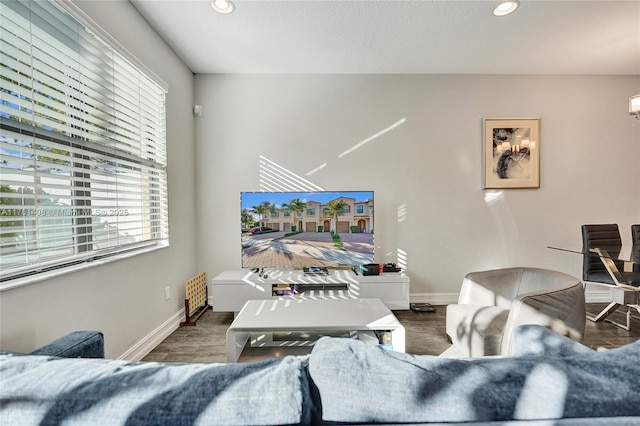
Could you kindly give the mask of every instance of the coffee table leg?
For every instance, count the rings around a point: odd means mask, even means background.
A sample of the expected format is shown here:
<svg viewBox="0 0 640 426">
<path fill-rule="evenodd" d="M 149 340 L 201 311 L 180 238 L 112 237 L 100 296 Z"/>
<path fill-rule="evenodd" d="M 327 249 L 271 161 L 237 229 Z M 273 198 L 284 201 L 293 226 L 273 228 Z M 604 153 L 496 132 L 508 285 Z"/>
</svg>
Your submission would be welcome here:
<svg viewBox="0 0 640 426">
<path fill-rule="evenodd" d="M 227 362 L 232 363 L 237 362 L 250 336 L 250 333 L 245 331 L 237 331 L 230 327 L 227 331 L 226 336 L 227 358 Z"/>
<path fill-rule="evenodd" d="M 393 329 L 391 339 L 392 347 L 394 351 L 404 353 L 405 351 L 405 329 L 402 325 L 400 327 Z"/>
</svg>

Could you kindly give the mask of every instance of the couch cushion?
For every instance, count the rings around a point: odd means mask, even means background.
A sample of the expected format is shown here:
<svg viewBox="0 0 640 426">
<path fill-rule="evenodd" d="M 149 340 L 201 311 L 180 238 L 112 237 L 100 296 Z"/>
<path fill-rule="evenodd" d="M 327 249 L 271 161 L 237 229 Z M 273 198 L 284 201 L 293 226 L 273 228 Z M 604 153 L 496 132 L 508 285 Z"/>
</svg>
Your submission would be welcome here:
<svg viewBox="0 0 640 426">
<path fill-rule="evenodd" d="M 41 356 L 23 356 L 19 357 L 0 357 L 0 376 L 3 382 L 0 388 L 0 424 L 58 424 L 69 421 L 78 424 L 122 425 L 235 424 L 286 424 L 309 423 L 311 414 L 308 378 L 305 367 L 306 358 L 289 357 L 245 364 L 175 364 L 139 363 L 111 360 L 54 358 Z"/>
<path fill-rule="evenodd" d="M 310 357 L 309 370 L 311 378 L 317 388 L 322 406 L 322 418 L 326 421 L 366 423 L 383 422 L 397 423 L 410 422 L 505 421 L 516 419 L 530 420 L 614 416 L 640 416 L 640 342 L 604 352 L 596 352 L 565 357 L 493 357 L 463 360 L 411 355 L 387 351 L 366 343 L 349 339 L 323 338 L 317 342 Z"/>
</svg>

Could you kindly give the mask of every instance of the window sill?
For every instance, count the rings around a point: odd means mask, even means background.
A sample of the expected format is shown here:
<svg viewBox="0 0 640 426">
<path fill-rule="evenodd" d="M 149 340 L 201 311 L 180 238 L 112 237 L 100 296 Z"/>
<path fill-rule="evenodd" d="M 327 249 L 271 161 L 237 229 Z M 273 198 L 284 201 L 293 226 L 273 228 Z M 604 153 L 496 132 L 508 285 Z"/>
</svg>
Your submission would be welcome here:
<svg viewBox="0 0 640 426">
<path fill-rule="evenodd" d="M 52 279 L 61 276 L 80 271 L 85 270 L 110 263 L 148 253 L 168 247 L 168 243 L 163 244 L 158 244 L 103 258 L 97 260 L 82 262 L 84 263 L 69 266 L 50 271 L 10 280 L 0 284 L 0 292 Z"/>
</svg>

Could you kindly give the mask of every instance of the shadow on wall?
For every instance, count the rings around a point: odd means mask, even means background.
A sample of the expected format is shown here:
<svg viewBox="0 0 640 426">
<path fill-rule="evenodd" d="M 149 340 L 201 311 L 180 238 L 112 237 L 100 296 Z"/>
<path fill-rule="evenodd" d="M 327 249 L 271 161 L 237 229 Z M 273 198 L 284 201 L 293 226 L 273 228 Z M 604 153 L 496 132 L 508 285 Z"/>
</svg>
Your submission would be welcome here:
<svg viewBox="0 0 640 426">
<path fill-rule="evenodd" d="M 514 256 L 515 250 L 513 242 L 518 240 L 518 230 L 513 215 L 504 195 L 504 191 L 500 190 L 486 190 L 484 200 L 492 213 L 500 239 L 501 253 L 496 253 L 495 259 L 501 259 L 504 265 L 509 265 L 515 262 Z"/>
</svg>

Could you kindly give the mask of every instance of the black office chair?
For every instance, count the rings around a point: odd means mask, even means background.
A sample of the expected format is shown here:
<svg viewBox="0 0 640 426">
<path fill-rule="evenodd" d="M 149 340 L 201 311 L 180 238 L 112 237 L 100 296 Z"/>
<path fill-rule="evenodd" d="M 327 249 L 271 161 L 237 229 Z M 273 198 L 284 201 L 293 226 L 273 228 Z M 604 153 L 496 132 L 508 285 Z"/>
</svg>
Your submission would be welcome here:
<svg viewBox="0 0 640 426">
<path fill-rule="evenodd" d="M 615 285 L 614 280 L 605 266 L 598 254 L 589 252 L 592 249 L 597 248 L 605 250 L 612 256 L 616 256 L 620 251 L 622 247 L 622 243 L 618 225 L 616 224 L 595 224 L 591 225 L 582 225 L 583 255 L 583 280 L 597 284 Z M 623 270 L 624 262 L 620 261 L 613 261 L 619 270 Z"/>
<path fill-rule="evenodd" d="M 594 316 L 587 312 L 587 318 L 595 322 L 605 320 L 626 330 L 630 330 L 631 308 L 635 308 L 640 314 L 640 306 L 638 298 L 640 291 L 640 272 L 624 272 L 624 261 L 616 260 L 622 246 L 619 229 L 617 224 L 582 225 L 583 251 L 583 279 L 586 284 L 606 285 L 611 289 L 612 302 L 602 311 Z M 626 319 L 626 324 L 617 323 L 606 318 L 622 305 L 627 306 Z M 599 253 L 593 253 L 591 249 L 597 249 Z"/>
<path fill-rule="evenodd" d="M 632 239 L 632 255 L 631 259 L 634 263 L 633 267 L 633 271 L 640 273 L 640 224 L 631 225 Z"/>
</svg>

